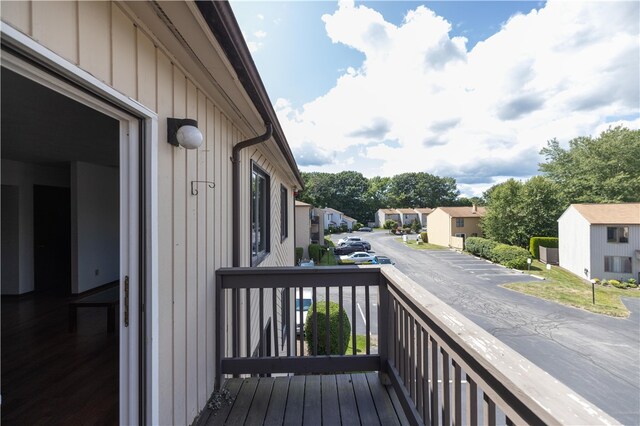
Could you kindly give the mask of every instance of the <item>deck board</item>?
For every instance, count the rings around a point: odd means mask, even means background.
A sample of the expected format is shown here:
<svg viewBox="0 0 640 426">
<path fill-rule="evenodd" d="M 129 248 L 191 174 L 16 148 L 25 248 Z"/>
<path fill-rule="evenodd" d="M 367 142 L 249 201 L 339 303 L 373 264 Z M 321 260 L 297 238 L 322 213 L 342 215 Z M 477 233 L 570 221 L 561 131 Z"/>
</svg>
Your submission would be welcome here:
<svg viewBox="0 0 640 426">
<path fill-rule="evenodd" d="M 395 394 L 390 386 L 381 385 L 377 373 L 354 373 L 337 375 L 301 375 L 272 378 L 268 377 L 259 378 L 229 379 L 225 382 L 225 387 L 235 398 L 231 404 L 224 405 L 216 412 L 202 412 L 198 424 L 215 425 L 308 425 L 400 425 L 409 424 L 403 412 L 397 413 L 398 406 L 393 401 Z"/>
<path fill-rule="evenodd" d="M 322 386 L 321 390 L 322 394 L 322 420 L 325 425 L 335 425 L 340 424 L 340 413 L 338 399 L 336 377 L 333 375 L 324 375 L 322 378 Z"/>
</svg>

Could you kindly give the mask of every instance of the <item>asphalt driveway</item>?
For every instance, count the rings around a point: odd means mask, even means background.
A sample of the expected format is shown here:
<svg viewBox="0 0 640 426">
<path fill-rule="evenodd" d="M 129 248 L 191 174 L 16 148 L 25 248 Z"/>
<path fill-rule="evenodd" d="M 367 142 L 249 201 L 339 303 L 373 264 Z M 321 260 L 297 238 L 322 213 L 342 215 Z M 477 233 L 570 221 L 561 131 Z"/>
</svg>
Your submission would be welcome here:
<svg viewBox="0 0 640 426">
<path fill-rule="evenodd" d="M 361 233 L 372 245 L 372 249 L 378 254 L 390 256 L 396 263 L 396 267 L 432 293 L 593 403 L 626 425 L 640 425 L 640 299 L 624 299 L 625 303 L 632 313 L 628 319 L 611 318 L 539 299 L 500 287 L 504 283 L 535 280 L 525 274 L 494 265 L 468 255 L 450 251 L 416 250 L 406 246 L 385 232 Z"/>
</svg>

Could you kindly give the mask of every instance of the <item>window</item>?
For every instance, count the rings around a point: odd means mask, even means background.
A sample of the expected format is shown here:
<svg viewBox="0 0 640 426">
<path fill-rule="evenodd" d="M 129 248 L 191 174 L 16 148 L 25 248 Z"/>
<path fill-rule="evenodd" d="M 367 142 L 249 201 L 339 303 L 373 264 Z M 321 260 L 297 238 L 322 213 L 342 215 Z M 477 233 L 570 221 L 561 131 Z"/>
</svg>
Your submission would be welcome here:
<svg viewBox="0 0 640 426">
<path fill-rule="evenodd" d="M 628 243 L 629 233 L 629 227 L 607 227 L 607 242 L 612 243 Z"/>
<path fill-rule="evenodd" d="M 611 256 L 604 256 L 605 266 L 605 272 L 622 273 L 632 273 L 632 269 L 631 265 L 632 261 L 631 257 Z"/>
<path fill-rule="evenodd" d="M 280 202 L 281 216 L 280 220 L 281 230 L 281 241 L 284 241 L 288 236 L 288 193 L 286 188 L 281 185 L 280 192 L 281 199 Z"/>
<path fill-rule="evenodd" d="M 456 227 L 464 227 L 464 218 L 456 218 Z"/>
<path fill-rule="evenodd" d="M 254 266 L 260 263 L 269 252 L 270 248 L 270 217 L 269 207 L 270 203 L 269 199 L 270 195 L 270 178 L 266 173 L 256 165 L 252 163 L 251 198 L 251 237 L 252 265 Z M 233 231 L 238 233 L 238 230 Z"/>
</svg>

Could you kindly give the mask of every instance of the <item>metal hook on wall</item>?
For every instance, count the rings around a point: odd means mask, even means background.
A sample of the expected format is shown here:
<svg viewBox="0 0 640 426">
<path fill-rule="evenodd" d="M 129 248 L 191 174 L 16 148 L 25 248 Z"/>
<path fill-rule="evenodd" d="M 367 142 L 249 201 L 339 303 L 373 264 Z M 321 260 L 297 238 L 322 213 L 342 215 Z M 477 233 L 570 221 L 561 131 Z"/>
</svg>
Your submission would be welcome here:
<svg viewBox="0 0 640 426">
<path fill-rule="evenodd" d="M 195 187 L 194 184 L 199 183 L 203 183 L 207 184 L 208 187 L 212 189 L 215 188 L 215 183 L 210 181 L 199 181 L 195 180 L 197 181 L 191 181 L 191 194 L 194 195 L 198 195 L 198 191 Z"/>
</svg>

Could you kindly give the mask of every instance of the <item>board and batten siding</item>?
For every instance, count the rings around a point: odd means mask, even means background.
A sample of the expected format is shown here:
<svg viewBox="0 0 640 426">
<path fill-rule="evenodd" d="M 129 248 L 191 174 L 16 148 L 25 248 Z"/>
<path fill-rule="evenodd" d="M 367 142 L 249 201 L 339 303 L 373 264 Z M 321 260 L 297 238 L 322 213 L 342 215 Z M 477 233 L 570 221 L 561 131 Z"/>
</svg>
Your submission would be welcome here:
<svg viewBox="0 0 640 426">
<path fill-rule="evenodd" d="M 250 160 L 254 160 L 271 175 L 271 252 L 261 266 L 292 265 L 294 261 L 293 196 L 291 185 L 286 184 L 272 162 L 274 157 L 268 149 L 261 147 L 245 150 L 241 157 L 242 176 L 241 215 L 241 229 L 232 229 L 231 200 L 232 170 L 230 160 L 232 146 L 247 137 L 230 118 L 233 114 L 220 107 L 202 87 L 155 37 L 123 4 L 110 2 L 38 2 L 2 2 L 1 19 L 55 53 L 158 114 L 157 152 L 158 164 L 158 236 L 159 366 L 159 420 L 173 424 L 189 424 L 205 405 L 214 385 L 214 294 L 215 270 L 232 264 L 232 234 L 238 232 L 241 240 L 241 266 L 250 265 L 249 206 Z M 195 151 L 176 148 L 166 143 L 166 117 L 195 117 L 205 138 L 202 146 Z M 281 182 L 289 189 L 289 238 L 280 243 L 279 195 Z M 200 184 L 197 197 L 190 194 L 190 181 L 215 181 L 215 190 Z"/>
<path fill-rule="evenodd" d="M 640 225 L 629 225 L 621 224 L 619 225 L 591 225 L 590 235 L 591 239 L 591 248 L 590 253 L 591 259 L 590 278 L 611 279 L 626 279 L 633 278 L 638 280 L 640 271 L 640 261 L 636 255 L 636 251 L 640 250 Z M 631 257 L 631 261 L 632 269 L 630 273 L 604 272 L 604 256 L 610 256 Z M 626 243 L 607 243 L 607 226 L 629 226 L 629 241 Z"/>
</svg>

